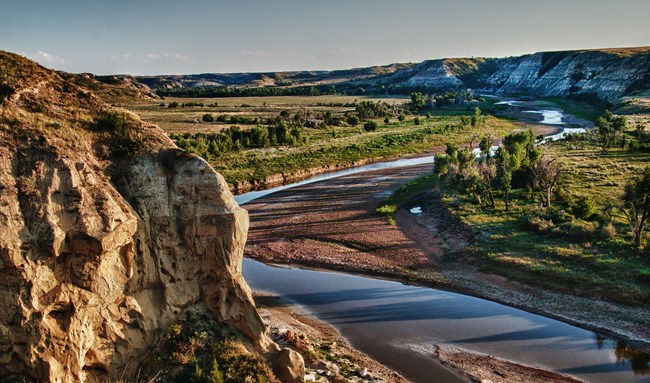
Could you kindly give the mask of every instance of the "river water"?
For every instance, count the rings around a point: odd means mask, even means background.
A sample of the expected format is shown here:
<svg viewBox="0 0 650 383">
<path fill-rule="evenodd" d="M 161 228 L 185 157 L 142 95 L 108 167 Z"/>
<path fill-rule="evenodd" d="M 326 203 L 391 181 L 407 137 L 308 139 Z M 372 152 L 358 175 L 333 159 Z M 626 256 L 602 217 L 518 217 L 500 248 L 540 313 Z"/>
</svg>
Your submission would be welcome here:
<svg viewBox="0 0 650 383">
<path fill-rule="evenodd" d="M 299 304 L 309 313 L 332 325 L 357 348 L 384 364 L 398 371 L 413 382 L 433 382 L 450 383 L 464 381 L 439 364 L 431 355 L 437 344 L 448 345 L 574 376 L 589 382 L 635 382 L 650 383 L 650 356 L 628 348 L 623 344 L 606 339 L 591 332 L 565 323 L 482 299 L 425 287 L 408 286 L 402 283 L 338 273 L 269 266 L 246 258 L 244 262 L 244 277 L 253 290 L 272 293 Z M 251 192 L 234 197 L 239 204 L 296 186 L 362 172 L 432 163 L 432 156 L 373 164 L 322 175 L 294 184 L 263 191 Z M 560 110 L 531 110 L 530 113 L 542 113 L 541 123 L 556 125 L 563 117 Z M 566 126 L 558 135 L 577 128 Z"/>
<path fill-rule="evenodd" d="M 647 355 L 629 353 L 621 344 L 599 337 L 592 332 L 558 321 L 486 300 L 430 288 L 411 286 L 396 282 L 337 273 L 268 266 L 259 262 L 246 259 L 244 263 L 244 277 L 254 290 L 279 295 L 306 308 L 307 312 L 332 325 L 357 348 L 382 363 L 400 372 L 412 382 L 463 382 L 432 358 L 436 343 L 456 346 L 467 350 L 571 375 L 590 382 L 649 382 L 650 359 Z"/>
</svg>

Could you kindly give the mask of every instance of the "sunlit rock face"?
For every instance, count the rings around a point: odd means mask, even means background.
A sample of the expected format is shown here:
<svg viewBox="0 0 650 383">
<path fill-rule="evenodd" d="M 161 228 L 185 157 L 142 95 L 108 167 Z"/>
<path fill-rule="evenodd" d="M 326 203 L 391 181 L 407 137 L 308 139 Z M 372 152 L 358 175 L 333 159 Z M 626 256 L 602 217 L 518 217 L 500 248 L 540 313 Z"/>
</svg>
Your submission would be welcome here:
<svg viewBox="0 0 650 383">
<path fill-rule="evenodd" d="M 248 229 L 248 214 L 236 204 L 223 178 L 202 159 L 182 153 L 158 127 L 146 125 L 132 115 L 130 123 L 145 144 L 140 152 L 117 156 L 109 152 L 115 136 L 91 129 L 96 114 L 113 110 L 91 94 L 63 80 L 61 76 L 21 57 L 0 52 L 0 138 L 0 378 L 14 376 L 33 381 L 81 382 L 134 377 L 142 357 L 160 340 L 170 325 L 182 318 L 186 310 L 198 307 L 244 334 L 251 349 L 279 359 L 289 352 L 293 364 L 274 362 L 278 371 L 301 368 L 300 359 L 288 351 L 282 351 L 267 338 L 265 325 L 256 311 L 249 288 L 241 274 L 243 251 Z"/>
<path fill-rule="evenodd" d="M 646 53 L 626 56 L 604 51 L 580 51 L 578 52 L 557 52 L 539 53 L 504 60 L 502 66 L 487 79 L 487 85 L 483 91 L 501 94 L 515 94 L 526 93 L 543 96 L 595 95 L 604 100 L 613 100 L 634 90 L 636 86 L 643 87 L 643 83 L 647 81 L 650 75 L 650 54 Z"/>
</svg>

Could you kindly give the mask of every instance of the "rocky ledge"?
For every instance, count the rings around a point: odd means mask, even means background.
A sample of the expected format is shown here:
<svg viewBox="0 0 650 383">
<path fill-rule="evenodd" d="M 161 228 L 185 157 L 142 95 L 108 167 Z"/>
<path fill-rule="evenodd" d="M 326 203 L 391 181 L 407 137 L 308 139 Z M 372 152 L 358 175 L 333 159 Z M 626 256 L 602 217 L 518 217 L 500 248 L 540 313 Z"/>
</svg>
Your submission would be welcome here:
<svg viewBox="0 0 650 383">
<path fill-rule="evenodd" d="M 17 377 L 30 381 L 77 382 L 135 376 L 144 357 L 188 310 L 198 308 L 241 333 L 249 351 L 266 355 L 281 381 L 303 381 L 304 371 L 301 358 L 292 351 L 281 349 L 267 335 L 267 330 L 254 305 L 250 290 L 241 274 L 243 251 L 248 229 L 248 215 L 234 201 L 223 178 L 202 159 L 182 153 L 158 127 L 146 125 L 133 115 L 110 108 L 94 95 L 49 70 L 16 55 L 0 52 L 0 312 L 0 377 Z"/>
</svg>

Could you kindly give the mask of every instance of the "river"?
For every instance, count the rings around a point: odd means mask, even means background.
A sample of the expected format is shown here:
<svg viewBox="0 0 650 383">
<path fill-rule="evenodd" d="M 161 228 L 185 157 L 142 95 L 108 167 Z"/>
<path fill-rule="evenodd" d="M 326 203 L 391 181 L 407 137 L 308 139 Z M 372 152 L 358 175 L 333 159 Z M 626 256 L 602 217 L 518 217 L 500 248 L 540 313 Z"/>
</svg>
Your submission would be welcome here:
<svg viewBox="0 0 650 383">
<path fill-rule="evenodd" d="M 650 357 L 586 330 L 565 323 L 482 299 L 425 287 L 408 286 L 402 283 L 338 273 L 269 266 L 249 259 L 244 261 L 244 276 L 253 290 L 279 295 L 302 306 L 307 312 L 332 325 L 358 349 L 399 372 L 413 382 L 436 382 L 447 383 L 464 381 L 441 365 L 431 356 L 437 344 L 451 345 L 473 352 L 487 354 L 519 363 L 571 375 L 590 382 L 650 382 Z M 369 165 L 314 177 L 296 184 L 236 196 L 237 203 L 242 204 L 275 192 L 297 186 L 361 172 L 431 163 L 432 156 Z M 561 111 L 542 109 L 529 112 L 542 114 L 541 123 L 556 125 L 563 117 Z"/>
</svg>

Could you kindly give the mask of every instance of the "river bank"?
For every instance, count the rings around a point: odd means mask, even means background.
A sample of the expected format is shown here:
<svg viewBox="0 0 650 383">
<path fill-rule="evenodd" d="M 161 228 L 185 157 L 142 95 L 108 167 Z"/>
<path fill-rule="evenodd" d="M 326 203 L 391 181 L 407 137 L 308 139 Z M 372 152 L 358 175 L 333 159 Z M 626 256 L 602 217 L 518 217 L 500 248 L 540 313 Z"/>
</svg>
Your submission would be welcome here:
<svg viewBox="0 0 650 383">
<path fill-rule="evenodd" d="M 403 210 L 396 215 L 397 226 L 389 225 L 384 218 L 378 216 L 373 212 L 378 204 L 406 181 L 431 172 L 427 165 L 407 168 L 389 169 L 332 179 L 326 182 L 305 185 L 286 191 L 276 193 L 244 205 L 251 217 L 251 224 L 246 252 L 247 256 L 268 263 L 292 264 L 393 278 L 407 282 L 433 286 L 481 297 L 558 319 L 616 337 L 648 350 L 650 343 L 650 310 L 640 307 L 630 307 L 608 302 L 573 296 L 511 281 L 497 275 L 482 272 L 477 266 L 466 263 L 460 254 L 471 238 L 439 208 L 425 209 L 422 214 L 415 215 Z"/>
<path fill-rule="evenodd" d="M 398 226 L 391 226 L 374 214 L 375 206 L 408 180 L 430 172 L 430 165 L 397 169 L 386 169 L 368 174 L 357 174 L 316 184 L 298 186 L 290 192 L 280 192 L 245 206 L 251 213 L 251 239 L 247 254 L 264 262 L 292 264 L 378 276 L 479 296 L 587 328 L 648 350 L 650 316 L 647 310 L 570 296 L 510 281 L 500 276 L 483 272 L 480 268 L 467 263 L 461 255 L 464 248 L 471 240 L 471 233 L 462 229 L 440 209 L 422 204 L 420 214 L 412 214 L 403 209 L 396 216 Z M 433 357 L 473 380 L 517 381 L 516 374 L 499 380 L 498 375 L 481 375 L 485 368 L 497 371 L 496 365 L 509 362 L 455 348 L 448 349 L 438 344 L 434 350 L 428 347 L 427 357 Z M 550 378 L 542 372 L 542 381 L 565 381 L 563 376 Z M 521 372 L 527 368 L 515 362 L 510 370 Z M 533 381 L 530 375 L 524 374 L 521 381 Z M 545 126 L 547 135 L 558 127 Z M 488 362 L 488 368 L 480 364 Z"/>
<path fill-rule="evenodd" d="M 276 296 L 264 294 L 255 294 L 255 300 L 262 317 L 269 327 L 270 336 L 278 343 L 296 350 L 302 355 L 306 363 L 306 382 L 334 382 L 357 383 L 365 382 L 388 383 L 407 383 L 404 377 L 349 345 L 348 341 L 335 329 L 317 318 L 300 306 Z M 471 381 L 500 383 L 546 383 L 550 382 L 563 383 L 578 383 L 582 381 L 563 374 L 559 374 L 539 368 L 528 366 L 446 345 L 438 345 L 433 348 L 416 347 L 416 351 L 428 357 L 436 359 L 457 373 L 460 377 Z"/>
</svg>

